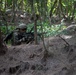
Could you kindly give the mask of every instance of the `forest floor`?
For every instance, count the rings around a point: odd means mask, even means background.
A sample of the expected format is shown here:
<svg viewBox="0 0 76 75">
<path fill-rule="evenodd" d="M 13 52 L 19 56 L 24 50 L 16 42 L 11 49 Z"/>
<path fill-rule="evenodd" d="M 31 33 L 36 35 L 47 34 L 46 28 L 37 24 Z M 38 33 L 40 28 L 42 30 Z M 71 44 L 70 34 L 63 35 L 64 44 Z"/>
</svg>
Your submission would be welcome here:
<svg viewBox="0 0 76 75">
<path fill-rule="evenodd" d="M 17 46 L 8 46 L 8 50 L 6 54 L 2 56 L 0 56 L 0 75 L 76 75 L 76 35 L 74 32 L 69 35 L 59 35 L 63 38 L 58 37 L 60 36 L 49 37 L 45 39 L 45 44 L 48 51 L 48 58 L 47 56 L 46 61 L 47 62 L 43 61 L 44 51 L 43 45 L 41 41 L 41 43 L 37 45 L 31 44 L 24 44 Z"/>
</svg>

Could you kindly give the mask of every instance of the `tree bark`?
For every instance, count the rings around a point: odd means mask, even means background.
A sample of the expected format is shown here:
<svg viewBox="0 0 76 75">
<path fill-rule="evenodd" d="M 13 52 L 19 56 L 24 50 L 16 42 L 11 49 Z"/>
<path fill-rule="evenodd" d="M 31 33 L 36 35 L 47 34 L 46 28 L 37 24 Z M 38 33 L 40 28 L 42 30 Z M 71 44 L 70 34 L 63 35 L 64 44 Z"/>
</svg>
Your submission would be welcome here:
<svg viewBox="0 0 76 75">
<path fill-rule="evenodd" d="M 35 44 L 38 44 L 37 39 L 37 22 L 36 15 L 33 17 L 35 18 L 34 23 L 34 34 Z"/>
<path fill-rule="evenodd" d="M 7 48 L 3 41 L 1 29 L 0 30 L 0 55 L 4 55 L 6 53 L 7 49 Z"/>
</svg>

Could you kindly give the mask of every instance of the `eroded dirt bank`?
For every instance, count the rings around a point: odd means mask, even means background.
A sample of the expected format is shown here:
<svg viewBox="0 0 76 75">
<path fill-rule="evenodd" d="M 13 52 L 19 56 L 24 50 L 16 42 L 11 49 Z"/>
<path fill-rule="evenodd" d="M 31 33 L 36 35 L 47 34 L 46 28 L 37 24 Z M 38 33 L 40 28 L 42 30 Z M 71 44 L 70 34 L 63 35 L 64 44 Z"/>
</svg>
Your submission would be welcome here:
<svg viewBox="0 0 76 75">
<path fill-rule="evenodd" d="M 23 44 L 19 46 L 16 46 L 8 47 L 8 51 L 4 56 L 0 56 L 0 75 L 76 75 L 76 40 L 75 36 L 76 38 L 75 34 L 74 36 L 63 36 L 65 35 L 61 36 L 66 39 L 66 40 L 69 44 L 70 45 L 65 44 L 67 43 L 65 42 L 60 38 L 57 36 L 58 37 L 53 37 L 46 39 L 46 46 L 49 53 L 49 56 L 47 58 L 46 63 L 42 60 L 44 53 L 43 45 L 42 44 L 36 45 L 27 45 Z"/>
</svg>

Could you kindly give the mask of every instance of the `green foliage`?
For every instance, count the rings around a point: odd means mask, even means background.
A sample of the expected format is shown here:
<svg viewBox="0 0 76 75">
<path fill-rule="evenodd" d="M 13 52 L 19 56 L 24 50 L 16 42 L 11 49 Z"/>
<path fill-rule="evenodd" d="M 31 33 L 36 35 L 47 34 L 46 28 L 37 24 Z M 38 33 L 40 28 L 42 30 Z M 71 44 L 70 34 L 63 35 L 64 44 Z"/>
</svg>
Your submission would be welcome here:
<svg viewBox="0 0 76 75">
<path fill-rule="evenodd" d="M 62 30 L 64 30 L 66 28 L 66 26 L 64 26 L 64 24 L 58 24 L 58 25 L 50 25 L 49 22 L 46 21 L 46 22 L 42 22 L 42 23 L 40 23 L 38 22 L 38 24 L 37 24 L 37 31 L 38 33 L 43 33 L 41 32 L 42 30 L 41 30 L 41 24 L 42 24 L 43 27 L 43 31 L 45 34 L 44 35 L 45 37 L 53 36 L 58 34 L 61 33 Z M 28 31 L 34 26 L 34 23 L 28 25 Z M 63 33 L 63 32 L 62 33 Z"/>
<path fill-rule="evenodd" d="M 1 26 L 1 31 L 4 32 L 2 33 L 6 35 L 7 34 L 7 30 L 6 26 Z M 9 33 L 15 29 L 15 26 L 8 26 L 8 31 Z"/>
<path fill-rule="evenodd" d="M 37 13 L 37 12 L 45 14 L 47 12 L 47 13 L 50 12 L 52 6 L 53 6 L 55 0 L 24 0 L 22 1 L 22 0 L 18 0 L 16 1 L 14 0 L 16 3 L 15 3 L 15 7 L 16 9 L 21 9 L 21 6 L 23 6 L 23 9 L 25 9 L 25 11 L 28 9 L 28 10 L 31 10 L 31 13 L 33 9 L 34 9 L 35 12 Z M 67 0 L 65 1 L 65 0 L 60 1 L 62 2 L 62 4 L 63 5 L 62 8 L 64 8 L 65 7 L 66 10 L 67 5 L 69 9 L 69 6 L 70 6 L 70 9 L 69 10 L 71 10 L 71 8 L 73 6 L 74 0 L 70 0 L 69 1 Z M 13 4 L 12 3 L 13 3 L 13 0 L 7 0 L 5 1 L 5 0 L 2 0 L 3 6 L 2 7 L 3 10 L 5 6 L 7 7 L 7 9 L 13 7 Z M 56 10 L 56 7 L 58 7 L 58 4 L 59 4 L 59 0 L 57 0 L 57 4 L 56 4 L 57 6 L 53 9 Z M 20 3 L 23 2 L 23 4 Z M 46 9 L 49 9 L 46 11 Z M 27 6 L 29 7 L 27 8 Z M 45 10 L 45 13 L 44 13 Z M 6 4 L 8 4 L 6 5 Z M 34 8 L 32 9 L 32 8 Z M 36 9 L 36 10 L 35 9 Z M 64 12 L 65 12 L 65 11 Z"/>
<path fill-rule="evenodd" d="M 43 28 L 43 32 L 47 33 L 45 35 L 45 37 L 52 36 L 59 34 L 62 30 L 66 28 L 63 24 L 53 25 L 50 26 L 48 23 L 44 23 L 43 21 L 43 26 L 44 24 Z"/>
<path fill-rule="evenodd" d="M 49 15 L 52 14 L 51 16 L 54 15 L 58 15 L 60 19 L 63 17 L 63 14 L 70 17 L 70 16 L 74 16 L 75 20 L 76 18 L 75 14 L 76 16 L 76 9 L 75 5 L 74 4 L 76 0 L 56 0 L 58 1 L 54 0 L 1 0 L 0 9 L 6 11 L 4 10 L 10 9 L 14 10 L 13 11 L 14 14 L 15 12 L 14 11 L 20 10 L 20 11 L 24 11 L 28 12 L 32 14 L 35 13 L 37 13 L 41 16 L 39 17 L 44 17 L 45 20 L 46 20 L 47 16 L 50 17 Z M 48 36 L 58 35 L 56 34 L 61 33 L 59 32 L 65 28 L 62 24 L 56 25 L 50 25 L 48 21 L 43 21 L 44 22 L 40 23 L 38 21 L 37 32 L 41 33 L 41 24 L 43 27 L 43 32 L 47 33 L 45 34 L 46 38 Z M 5 35 L 6 34 L 7 34 L 6 30 L 7 32 L 6 26 L 2 26 L 1 29 Z M 26 31 L 30 31 L 30 30 L 34 25 L 34 23 L 28 25 L 28 30 Z M 15 27 L 13 26 L 8 26 L 8 28 L 9 32 L 13 30 Z M 55 1 L 56 3 L 54 6 Z M 3 20 L 2 18 L 1 22 Z M 75 7 L 75 9 L 73 8 Z M 5 15 L 4 17 L 6 17 Z M 13 15 L 12 17 L 14 17 Z"/>
<path fill-rule="evenodd" d="M 46 22 L 39 23 L 38 21 L 37 26 L 37 32 L 40 33 L 41 33 L 41 23 L 43 27 L 43 31 L 45 34 L 44 35 L 45 37 L 52 36 L 59 34 L 62 30 L 66 28 L 63 24 L 55 25 L 50 25 L 49 22 L 46 21 Z M 27 27 L 27 32 L 29 32 L 34 25 L 34 23 L 30 23 L 32 24 L 28 24 Z M 7 31 L 6 26 L 1 26 L 1 29 L 4 34 L 7 34 Z M 13 30 L 17 27 L 13 26 L 8 26 L 8 30 L 10 30 L 8 32 L 14 31 Z M 33 31 L 34 33 L 34 28 Z"/>
<path fill-rule="evenodd" d="M 7 0 L 8 6 L 12 4 L 12 0 Z"/>
</svg>

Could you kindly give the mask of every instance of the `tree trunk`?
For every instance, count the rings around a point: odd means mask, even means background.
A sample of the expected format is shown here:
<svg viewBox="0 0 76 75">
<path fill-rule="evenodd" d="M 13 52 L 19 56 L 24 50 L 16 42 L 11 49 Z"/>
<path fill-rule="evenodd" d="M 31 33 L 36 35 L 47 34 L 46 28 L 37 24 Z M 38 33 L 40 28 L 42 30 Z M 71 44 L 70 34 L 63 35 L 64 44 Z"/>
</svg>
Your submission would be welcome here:
<svg viewBox="0 0 76 75">
<path fill-rule="evenodd" d="M 41 38 L 43 43 L 44 51 L 43 57 L 42 60 L 43 64 L 46 65 L 47 58 L 48 56 L 48 52 L 47 48 L 45 44 L 44 38 L 44 34 L 42 34 Z M 41 29 L 41 33 L 43 33 L 43 29 L 42 22 L 42 16 L 40 19 Z"/>
<path fill-rule="evenodd" d="M 57 2 L 57 0 L 55 0 L 55 1 L 52 7 L 51 6 L 50 15 L 50 19 L 52 15 L 52 11 L 53 11 L 55 6 Z"/>
<path fill-rule="evenodd" d="M 37 39 L 37 22 L 36 15 L 34 15 L 35 20 L 34 21 L 34 34 L 35 44 L 38 44 Z"/>
<path fill-rule="evenodd" d="M 0 55 L 4 55 L 6 53 L 7 49 L 6 45 L 3 43 L 3 41 L 1 29 L 0 30 Z"/>
</svg>

